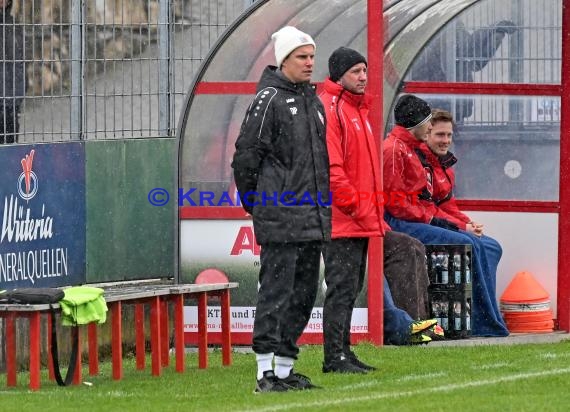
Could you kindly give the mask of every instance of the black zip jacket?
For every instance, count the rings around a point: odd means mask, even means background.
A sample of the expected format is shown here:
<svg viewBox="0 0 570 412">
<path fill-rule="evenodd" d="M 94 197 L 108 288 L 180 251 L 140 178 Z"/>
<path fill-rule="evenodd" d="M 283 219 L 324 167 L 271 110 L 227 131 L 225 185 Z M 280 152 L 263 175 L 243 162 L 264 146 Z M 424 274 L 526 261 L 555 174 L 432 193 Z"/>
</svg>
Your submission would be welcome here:
<svg viewBox="0 0 570 412">
<path fill-rule="evenodd" d="M 246 113 L 236 144 L 236 150 L 232 164 L 236 184 L 244 209 L 253 216 L 254 230 L 258 244 L 286 242 L 329 241 L 331 232 L 331 214 L 329 194 L 329 168 L 325 134 L 326 126 L 323 107 L 315 92 L 314 86 L 307 83 L 294 84 L 288 80 L 272 66 L 267 66 L 257 87 L 257 93 Z"/>
</svg>

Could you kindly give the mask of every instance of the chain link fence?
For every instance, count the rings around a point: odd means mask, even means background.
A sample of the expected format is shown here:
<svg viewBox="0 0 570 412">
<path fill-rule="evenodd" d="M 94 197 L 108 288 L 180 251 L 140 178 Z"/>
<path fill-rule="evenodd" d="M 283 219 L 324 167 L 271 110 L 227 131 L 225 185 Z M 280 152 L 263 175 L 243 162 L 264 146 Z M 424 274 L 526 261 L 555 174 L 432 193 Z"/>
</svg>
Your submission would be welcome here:
<svg viewBox="0 0 570 412">
<path fill-rule="evenodd" d="M 0 0 L 1 48 L 2 61 L 0 81 L 3 88 L 0 106 L 0 131 L 9 143 L 12 139 L 21 143 L 54 142 L 88 139 L 113 139 L 174 136 L 185 95 L 200 64 L 220 35 L 253 1 L 246 0 Z"/>
</svg>

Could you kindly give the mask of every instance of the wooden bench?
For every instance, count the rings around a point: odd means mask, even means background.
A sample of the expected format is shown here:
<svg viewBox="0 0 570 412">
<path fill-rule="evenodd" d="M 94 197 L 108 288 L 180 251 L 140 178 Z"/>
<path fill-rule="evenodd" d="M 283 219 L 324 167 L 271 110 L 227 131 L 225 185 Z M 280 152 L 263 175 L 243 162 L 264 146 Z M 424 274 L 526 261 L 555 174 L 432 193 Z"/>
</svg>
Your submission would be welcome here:
<svg viewBox="0 0 570 412">
<path fill-rule="evenodd" d="M 230 290 L 239 286 L 236 282 L 205 284 L 152 285 L 105 288 L 104 296 L 109 308 L 109 317 L 111 324 L 112 376 L 116 381 L 123 378 L 122 358 L 122 305 L 135 304 L 135 339 L 136 365 L 137 369 L 145 369 L 144 304 L 150 305 L 151 375 L 159 376 L 163 367 L 169 365 L 168 303 L 172 301 L 174 308 L 174 346 L 177 372 L 183 372 L 185 352 L 184 337 L 184 300 L 188 298 L 197 299 L 198 315 L 198 341 L 199 368 L 206 368 L 208 364 L 207 303 L 209 297 L 215 296 L 221 299 L 222 344 L 222 365 L 231 365 L 230 296 Z M 40 389 L 40 351 L 41 341 L 40 328 L 41 314 L 47 314 L 48 353 L 51 346 L 51 321 L 52 312 L 49 305 L 0 304 L 0 317 L 5 319 L 5 337 L 7 386 L 16 386 L 17 380 L 15 318 L 29 318 L 29 368 L 30 374 L 29 387 L 33 390 Z M 89 375 L 97 375 L 99 371 L 97 323 L 87 324 Z M 81 358 L 79 355 L 72 383 L 77 384 L 81 383 Z M 50 379 L 54 379 L 52 357 L 48 356 L 48 367 Z M 54 309 L 59 312 L 59 305 L 55 304 Z"/>
</svg>

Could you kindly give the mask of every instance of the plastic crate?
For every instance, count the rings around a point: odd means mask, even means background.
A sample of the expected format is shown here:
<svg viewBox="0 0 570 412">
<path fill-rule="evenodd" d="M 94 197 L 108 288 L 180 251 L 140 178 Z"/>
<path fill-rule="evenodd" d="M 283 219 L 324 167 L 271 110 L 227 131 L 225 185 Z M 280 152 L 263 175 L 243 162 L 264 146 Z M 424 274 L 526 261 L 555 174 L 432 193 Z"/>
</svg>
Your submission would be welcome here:
<svg viewBox="0 0 570 412">
<path fill-rule="evenodd" d="M 426 245 L 426 255 L 430 285 L 428 289 L 429 309 L 431 317 L 438 319 L 438 323 L 445 331 L 446 338 L 453 339 L 465 338 L 471 336 L 472 281 L 472 252 L 471 245 Z"/>
</svg>

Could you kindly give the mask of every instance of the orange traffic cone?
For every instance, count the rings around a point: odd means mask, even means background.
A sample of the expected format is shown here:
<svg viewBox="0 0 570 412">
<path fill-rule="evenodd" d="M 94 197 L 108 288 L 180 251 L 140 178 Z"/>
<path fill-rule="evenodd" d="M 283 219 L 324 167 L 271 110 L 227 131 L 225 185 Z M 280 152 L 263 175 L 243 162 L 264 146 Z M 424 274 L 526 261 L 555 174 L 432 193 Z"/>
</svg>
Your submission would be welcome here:
<svg viewBox="0 0 570 412">
<path fill-rule="evenodd" d="M 552 332 L 554 326 L 553 319 L 553 315 L 550 305 L 549 293 L 543 288 L 529 272 L 523 271 L 516 274 L 501 296 L 500 303 L 501 309 L 506 325 L 510 332 L 541 333 Z"/>
<path fill-rule="evenodd" d="M 524 303 L 549 300 L 549 294 L 535 279 L 532 274 L 526 271 L 515 273 L 514 277 L 501 296 L 501 302 Z"/>
</svg>

